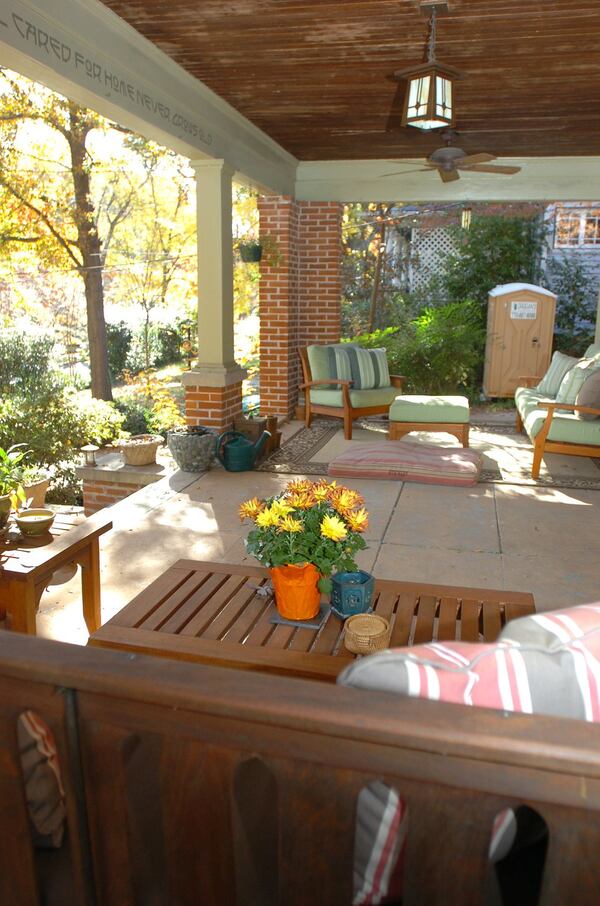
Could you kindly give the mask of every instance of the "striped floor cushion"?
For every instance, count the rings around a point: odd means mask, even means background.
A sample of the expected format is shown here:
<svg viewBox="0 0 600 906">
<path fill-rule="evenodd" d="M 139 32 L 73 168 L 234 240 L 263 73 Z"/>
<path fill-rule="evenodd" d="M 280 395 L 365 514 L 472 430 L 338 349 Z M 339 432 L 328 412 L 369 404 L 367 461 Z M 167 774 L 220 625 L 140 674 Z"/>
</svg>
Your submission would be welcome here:
<svg viewBox="0 0 600 906">
<path fill-rule="evenodd" d="M 532 714 L 545 714 L 600 723 L 600 606 L 600 602 L 562 610 L 533 615 L 509 621 L 494 644 L 453 642 L 441 642 L 386 651 L 355 661 L 340 674 L 338 682 L 345 685 L 473 706 Z M 374 823 L 372 801 L 370 821 L 373 831 L 365 865 L 357 876 L 356 863 L 359 853 L 355 853 L 355 903 L 370 904 L 390 902 L 393 898 L 387 879 L 398 879 L 406 835 L 411 831 L 401 795 L 385 795 L 379 790 L 379 824 Z M 517 821 L 511 808 L 498 814 L 492 829 L 489 856 L 495 862 L 505 857 L 517 834 Z M 358 823 L 364 824 L 359 801 Z"/>
<path fill-rule="evenodd" d="M 419 444 L 406 441 L 389 441 L 380 444 L 356 443 L 349 449 L 332 460 L 328 469 L 328 475 L 338 477 L 392 479 L 455 486 L 471 486 L 477 483 L 482 467 L 482 456 L 476 451 L 459 447 L 443 447 L 433 444 Z"/>
</svg>

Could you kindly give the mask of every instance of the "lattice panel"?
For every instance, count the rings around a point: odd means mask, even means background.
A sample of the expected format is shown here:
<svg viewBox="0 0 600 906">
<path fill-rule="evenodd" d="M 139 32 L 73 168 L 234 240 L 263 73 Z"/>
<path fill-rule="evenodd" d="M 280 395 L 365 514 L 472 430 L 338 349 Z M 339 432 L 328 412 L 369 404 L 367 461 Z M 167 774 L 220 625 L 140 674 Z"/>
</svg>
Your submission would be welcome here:
<svg viewBox="0 0 600 906">
<path fill-rule="evenodd" d="M 413 230 L 412 245 L 410 284 L 411 291 L 424 288 L 432 277 L 440 272 L 445 257 L 456 249 L 456 243 L 449 230 L 443 226 L 432 230 Z"/>
</svg>

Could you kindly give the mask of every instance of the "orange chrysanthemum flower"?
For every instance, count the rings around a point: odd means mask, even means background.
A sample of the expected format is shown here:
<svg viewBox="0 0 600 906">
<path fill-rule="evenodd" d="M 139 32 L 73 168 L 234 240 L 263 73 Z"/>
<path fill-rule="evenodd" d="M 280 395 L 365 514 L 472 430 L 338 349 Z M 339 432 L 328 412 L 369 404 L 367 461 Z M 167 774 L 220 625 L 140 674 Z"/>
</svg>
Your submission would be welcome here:
<svg viewBox="0 0 600 906">
<path fill-rule="evenodd" d="M 294 479 L 287 484 L 286 489 L 286 493 L 290 494 L 301 493 L 309 491 L 312 487 L 312 483 L 307 479 Z"/>
<path fill-rule="evenodd" d="M 265 507 L 264 503 L 255 497 L 241 504 L 238 511 L 240 519 L 242 522 L 247 518 L 255 520 L 257 516 Z"/>
<path fill-rule="evenodd" d="M 329 499 L 330 491 L 328 484 L 324 482 L 320 482 L 314 484 L 312 488 L 312 495 L 316 502 L 320 502 L 325 501 Z"/>
<path fill-rule="evenodd" d="M 361 509 L 351 513 L 347 517 L 347 523 L 351 530 L 360 533 L 364 532 L 369 526 L 368 514 L 365 508 L 361 506 Z"/>
<path fill-rule="evenodd" d="M 349 515 L 352 510 L 364 503 L 363 499 L 359 493 L 353 490 L 345 488 L 338 488 L 336 493 L 332 495 L 331 500 L 332 506 L 343 515 Z"/>
<path fill-rule="evenodd" d="M 308 509 L 313 505 L 314 501 L 312 495 L 307 492 L 301 492 L 299 493 L 293 493 L 287 496 L 287 501 L 290 506 L 296 509 Z"/>
</svg>

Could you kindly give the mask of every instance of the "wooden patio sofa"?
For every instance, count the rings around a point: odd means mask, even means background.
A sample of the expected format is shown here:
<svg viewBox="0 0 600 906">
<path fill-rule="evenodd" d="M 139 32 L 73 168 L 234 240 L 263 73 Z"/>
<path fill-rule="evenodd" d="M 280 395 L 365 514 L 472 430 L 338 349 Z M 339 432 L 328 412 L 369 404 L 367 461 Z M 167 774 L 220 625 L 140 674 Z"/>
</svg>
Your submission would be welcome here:
<svg viewBox="0 0 600 906">
<path fill-rule="evenodd" d="M 352 403 L 356 398 L 352 390 L 352 381 L 333 378 L 318 380 L 313 379 L 307 350 L 308 346 L 299 350 L 304 380 L 299 389 L 304 391 L 304 418 L 306 427 L 310 427 L 314 413 L 343 419 L 345 439 L 352 440 L 352 423 L 357 417 L 382 414 L 388 414 L 390 406 L 396 395 L 401 393 L 405 376 L 390 375 L 390 392 L 384 400 L 369 405 L 369 396 L 378 399 L 387 388 L 377 388 L 371 391 L 367 390 L 358 391 L 361 397 L 360 405 Z M 311 389 L 330 389 L 333 384 L 341 389 L 341 399 L 335 404 L 311 401 Z"/>
<path fill-rule="evenodd" d="M 540 897 L 540 906 L 596 906 L 600 899 L 600 727 L 573 720 L 527 716 L 418 700 L 307 681 L 79 647 L 10 633 L 0 633 L 1 808 L 0 903 L 18 906 L 225 906 L 294 906 L 351 904 L 356 798 L 363 786 L 378 778 L 397 788 L 408 803 L 409 822 L 403 874 L 402 906 L 474 906 L 495 903 L 486 892 L 491 868 L 487 855 L 493 818 L 504 808 L 525 803 L 543 816 L 550 830 Z M 18 715 L 31 708 L 49 724 L 56 739 L 65 791 L 68 831 L 60 851 L 41 853 L 32 848 L 15 728 Z"/>
</svg>

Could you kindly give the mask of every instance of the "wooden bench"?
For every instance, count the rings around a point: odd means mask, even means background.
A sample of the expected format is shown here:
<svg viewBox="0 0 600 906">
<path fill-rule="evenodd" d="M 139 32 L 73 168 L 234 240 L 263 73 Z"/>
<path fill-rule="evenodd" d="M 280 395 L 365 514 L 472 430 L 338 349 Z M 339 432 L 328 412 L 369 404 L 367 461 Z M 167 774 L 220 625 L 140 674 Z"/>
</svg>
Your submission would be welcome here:
<svg viewBox="0 0 600 906">
<path fill-rule="evenodd" d="M 405 854 L 403 906 L 473 906 L 490 903 L 485 892 L 491 868 L 487 855 L 493 819 L 503 809 L 525 803 L 542 815 L 550 830 L 539 906 L 596 906 L 600 899 L 600 727 L 583 722 L 517 715 L 356 690 L 312 682 L 67 645 L 12 633 L 0 633 L 0 824 L 0 902 L 9 906 L 147 906 L 225 906 L 334 906 L 351 903 L 356 798 L 361 788 L 378 778 L 398 789 L 409 805 L 409 824 Z M 38 713 L 53 729 L 60 757 L 68 816 L 68 833 L 62 851 L 38 856 L 32 849 L 14 724 L 26 707 Z M 45 862 L 44 900 L 35 875 L 40 858 Z M 62 887 L 52 874 L 52 859 L 62 860 Z"/>
</svg>

